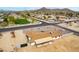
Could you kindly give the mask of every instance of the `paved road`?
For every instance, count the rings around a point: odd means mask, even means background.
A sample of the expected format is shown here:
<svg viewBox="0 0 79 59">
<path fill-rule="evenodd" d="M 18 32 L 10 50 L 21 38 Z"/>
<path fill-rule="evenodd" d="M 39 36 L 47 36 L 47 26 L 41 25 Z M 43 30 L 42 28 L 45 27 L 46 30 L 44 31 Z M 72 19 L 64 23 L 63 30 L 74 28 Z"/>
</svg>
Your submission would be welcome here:
<svg viewBox="0 0 79 59">
<path fill-rule="evenodd" d="M 74 34 L 79 35 L 79 32 L 74 30 L 69 29 L 58 25 L 56 24 L 51 24 L 49 25 L 53 25 L 60 28 L 67 30 L 74 33 Z"/>
<path fill-rule="evenodd" d="M 0 29 L 0 32 L 12 31 L 20 29 L 32 28 L 37 27 L 43 26 L 52 25 L 57 27 L 62 28 L 75 33 L 75 34 L 79 35 L 79 32 L 66 28 L 63 27 L 56 24 L 60 24 L 58 23 L 47 23 L 43 21 L 42 22 L 41 20 L 42 24 L 33 25 L 23 26 L 18 27 L 6 28 Z M 61 23 L 61 22 L 60 21 L 60 23 Z"/>
<path fill-rule="evenodd" d="M 17 30 L 20 29 L 32 28 L 34 27 L 45 26 L 50 25 L 46 23 L 42 23 L 42 24 L 33 25 L 23 26 L 17 27 L 5 28 L 0 29 L 0 32 L 4 32 Z"/>
</svg>

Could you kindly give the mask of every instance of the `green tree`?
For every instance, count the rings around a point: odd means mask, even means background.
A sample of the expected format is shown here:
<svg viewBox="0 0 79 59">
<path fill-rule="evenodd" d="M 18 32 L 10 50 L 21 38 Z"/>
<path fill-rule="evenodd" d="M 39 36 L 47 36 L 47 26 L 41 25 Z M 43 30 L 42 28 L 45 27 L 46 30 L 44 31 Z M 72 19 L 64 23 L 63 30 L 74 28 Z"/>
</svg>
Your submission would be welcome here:
<svg viewBox="0 0 79 59">
<path fill-rule="evenodd" d="M 4 20 L 4 24 L 5 22 L 7 26 L 9 24 L 7 18 L 7 16 L 4 16 L 3 18 Z"/>
<path fill-rule="evenodd" d="M 60 17 L 56 16 L 56 20 L 59 20 L 59 18 Z"/>
<path fill-rule="evenodd" d="M 31 15 L 28 11 L 27 16 L 29 16 L 30 18 Z"/>
<path fill-rule="evenodd" d="M 12 16 L 8 16 L 8 18 L 7 19 L 9 24 L 15 24 L 15 18 Z"/>
</svg>

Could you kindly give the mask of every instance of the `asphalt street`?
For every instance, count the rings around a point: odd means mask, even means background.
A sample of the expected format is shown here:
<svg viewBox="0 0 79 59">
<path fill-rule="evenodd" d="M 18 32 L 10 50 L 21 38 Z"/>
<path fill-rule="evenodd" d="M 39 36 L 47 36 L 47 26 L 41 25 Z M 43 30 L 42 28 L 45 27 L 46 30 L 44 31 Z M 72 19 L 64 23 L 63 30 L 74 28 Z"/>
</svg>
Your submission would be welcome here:
<svg viewBox="0 0 79 59">
<path fill-rule="evenodd" d="M 6 28 L 2 28 L 1 27 L 0 32 L 13 31 L 21 29 L 33 28 L 36 27 L 44 26 L 51 25 L 64 29 L 74 33 L 74 34 L 79 35 L 79 32 L 66 28 L 58 25 L 56 25 L 60 23 L 47 23 L 43 21 L 40 21 L 43 23 L 34 25 L 22 26 L 16 27 Z M 67 20 L 67 22 L 68 22 L 68 21 Z M 69 22 L 70 22 L 70 21 L 69 20 Z"/>
</svg>

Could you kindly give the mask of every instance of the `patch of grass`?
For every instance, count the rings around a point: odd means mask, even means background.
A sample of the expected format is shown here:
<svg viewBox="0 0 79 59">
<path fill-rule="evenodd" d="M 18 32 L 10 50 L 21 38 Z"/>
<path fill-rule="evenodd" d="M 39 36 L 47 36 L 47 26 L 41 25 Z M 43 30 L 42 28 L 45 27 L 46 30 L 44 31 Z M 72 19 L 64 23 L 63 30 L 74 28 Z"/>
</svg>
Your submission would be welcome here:
<svg viewBox="0 0 79 59">
<path fill-rule="evenodd" d="M 31 22 L 26 19 L 16 19 L 15 24 L 29 24 Z"/>
</svg>

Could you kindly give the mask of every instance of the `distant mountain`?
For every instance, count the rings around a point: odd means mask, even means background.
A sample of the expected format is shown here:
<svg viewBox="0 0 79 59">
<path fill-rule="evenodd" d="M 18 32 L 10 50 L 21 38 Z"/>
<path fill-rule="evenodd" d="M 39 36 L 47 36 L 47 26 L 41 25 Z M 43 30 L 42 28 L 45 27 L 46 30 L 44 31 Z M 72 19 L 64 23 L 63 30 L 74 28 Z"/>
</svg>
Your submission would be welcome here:
<svg viewBox="0 0 79 59">
<path fill-rule="evenodd" d="M 60 8 L 52 8 L 50 9 L 50 8 L 42 7 L 43 8 L 37 9 L 37 10 L 33 10 L 33 11 L 67 11 L 67 12 L 76 12 L 67 8 L 60 9 Z M 15 11 L 12 11 L 12 10 L 3 10 L 3 9 L 0 10 L 0 12 L 15 12 Z M 24 11 L 28 11 L 28 10 L 24 10 Z M 30 10 L 29 10 L 30 11 Z M 31 10 L 32 11 L 32 10 Z M 17 11 L 16 12 L 17 12 Z"/>
<path fill-rule="evenodd" d="M 37 10 L 51 10 L 47 8 L 45 8 L 47 7 L 43 7 Z"/>
<path fill-rule="evenodd" d="M 65 12 L 63 11 L 70 12 L 76 12 L 67 8 L 60 9 L 56 8 L 49 9 L 45 7 L 43 7 L 37 10 L 38 11 L 47 11 L 45 10 L 50 11 L 62 11 Z"/>
<path fill-rule="evenodd" d="M 33 11 L 33 13 L 42 14 L 50 14 L 59 15 L 62 14 L 60 15 L 71 14 L 69 13 L 74 14 L 72 15 L 79 13 L 77 12 L 67 8 L 49 8 L 43 7 L 39 9 Z"/>
<path fill-rule="evenodd" d="M 67 8 L 51 8 L 53 7 L 49 8 L 43 7 L 42 8 L 35 10 L 30 10 L 18 11 L 5 10 L 0 10 L 0 13 L 8 14 L 12 13 L 16 13 L 17 14 L 18 13 L 22 15 L 31 14 L 32 15 L 36 14 L 34 15 L 38 14 L 42 14 L 49 15 L 51 14 L 56 15 L 64 15 L 69 14 L 67 15 L 72 14 L 74 15 L 79 14 L 79 12 L 77 12 Z"/>
</svg>

